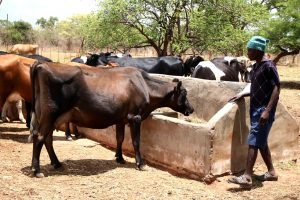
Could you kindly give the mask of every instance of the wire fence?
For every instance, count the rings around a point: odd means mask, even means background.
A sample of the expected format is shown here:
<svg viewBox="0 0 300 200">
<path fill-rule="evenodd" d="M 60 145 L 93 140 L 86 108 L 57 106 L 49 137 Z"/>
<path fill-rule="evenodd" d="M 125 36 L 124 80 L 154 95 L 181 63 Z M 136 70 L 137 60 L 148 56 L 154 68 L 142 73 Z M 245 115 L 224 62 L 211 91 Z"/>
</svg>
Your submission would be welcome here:
<svg viewBox="0 0 300 200">
<path fill-rule="evenodd" d="M 56 62 L 62 62 L 62 63 L 71 61 L 73 58 L 78 57 L 88 52 L 82 53 L 79 48 L 74 48 L 70 50 L 60 47 L 55 47 L 51 46 L 53 47 L 39 47 L 37 53 L 50 59 Z M 146 48 L 134 48 L 132 49 L 128 52 L 131 56 L 136 57 L 156 57 L 157 55 L 156 50 L 155 52 L 154 48 L 148 47 L 144 47 Z M 286 56 L 280 59 L 278 65 L 291 66 L 299 66 L 300 68 L 300 54 L 295 55 L 287 56 Z M 205 53 L 204 55 L 200 55 L 206 60 L 208 60 L 221 55 L 213 55 L 209 53 Z M 96 52 L 92 52 L 90 53 L 111 52 L 118 53 L 109 48 L 102 48 L 104 49 L 100 49 Z M 184 60 L 194 54 L 190 51 L 188 51 L 180 57 L 183 59 Z M 9 47 L 2 46 L 1 45 L 0 50 L 4 51 L 8 51 Z M 271 55 L 271 59 L 274 58 L 274 55 Z"/>
</svg>

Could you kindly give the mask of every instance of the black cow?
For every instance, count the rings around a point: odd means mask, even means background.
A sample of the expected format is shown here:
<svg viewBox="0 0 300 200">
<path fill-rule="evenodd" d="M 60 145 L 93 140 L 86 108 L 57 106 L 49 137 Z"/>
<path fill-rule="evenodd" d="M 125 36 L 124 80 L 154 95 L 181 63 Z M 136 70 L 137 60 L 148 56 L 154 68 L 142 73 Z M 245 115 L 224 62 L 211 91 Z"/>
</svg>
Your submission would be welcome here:
<svg viewBox="0 0 300 200">
<path fill-rule="evenodd" d="M 31 54 L 33 55 L 19 55 L 22 56 L 27 57 L 33 59 L 35 59 L 39 61 L 50 62 L 54 62 L 49 58 L 45 57 L 41 55 L 35 54 Z"/>
<path fill-rule="evenodd" d="M 129 66 L 138 68 L 150 73 L 173 75 L 181 76 L 185 74 L 183 62 L 179 57 L 168 56 L 158 57 L 146 57 L 132 58 L 131 55 L 127 54 L 122 55 L 121 57 L 110 52 L 95 54 L 91 54 L 87 56 L 85 60 L 78 57 L 70 61 L 73 62 L 80 62 L 92 66 L 100 66 L 98 65 L 104 66 L 109 65 L 113 66 L 116 65 L 120 67 L 125 67 Z"/>
<path fill-rule="evenodd" d="M 4 55 L 8 54 L 8 53 L 4 51 L 0 51 L 0 55 Z"/>
<path fill-rule="evenodd" d="M 233 58 L 229 59 L 225 57 L 220 57 L 222 58 L 215 58 L 210 61 L 203 61 L 198 64 L 195 69 L 191 77 L 198 78 L 212 80 L 233 81 L 238 82 L 240 78 L 238 77 L 240 76 L 242 82 L 244 76 L 246 72 L 246 68 L 245 64 L 242 63 Z"/>
<path fill-rule="evenodd" d="M 116 136 L 117 142 L 116 161 L 120 163 L 124 163 L 122 152 L 122 145 L 124 138 L 124 132 L 125 124 L 129 124 L 131 131 L 131 135 L 134 149 L 137 168 L 142 169 L 143 163 L 139 150 L 140 142 L 140 132 L 141 122 L 148 117 L 151 112 L 160 107 L 168 107 L 187 116 L 192 113 L 193 109 L 187 98 L 187 92 L 178 79 L 173 80 L 173 82 L 167 82 L 155 79 L 149 76 L 146 72 L 132 67 L 104 68 L 93 68 L 69 66 L 56 63 L 36 63 L 31 68 L 30 73 L 33 87 L 34 105 L 32 121 L 33 149 L 32 168 L 36 177 L 44 177 L 40 170 L 40 152 L 44 143 L 46 147 L 52 164 L 55 168 L 61 167 L 53 148 L 53 130 L 62 124 L 68 122 L 74 123 L 81 127 L 96 128 L 106 128 L 112 125 L 116 124 Z"/>
<path fill-rule="evenodd" d="M 84 64 L 86 64 L 87 58 L 87 56 L 79 56 L 81 57 L 76 57 L 72 59 L 71 58 L 71 62 L 76 62 Z"/>
<path fill-rule="evenodd" d="M 178 57 L 171 56 L 155 57 L 147 57 L 133 58 L 129 56 L 119 57 L 113 56 L 109 56 L 103 57 L 104 56 L 100 57 L 100 59 L 105 65 L 106 63 L 104 62 L 112 62 L 116 63 L 121 67 L 131 66 L 134 67 L 141 69 L 146 72 L 151 73 L 161 74 L 172 75 L 180 76 L 184 75 L 184 70 L 183 61 Z"/>
</svg>

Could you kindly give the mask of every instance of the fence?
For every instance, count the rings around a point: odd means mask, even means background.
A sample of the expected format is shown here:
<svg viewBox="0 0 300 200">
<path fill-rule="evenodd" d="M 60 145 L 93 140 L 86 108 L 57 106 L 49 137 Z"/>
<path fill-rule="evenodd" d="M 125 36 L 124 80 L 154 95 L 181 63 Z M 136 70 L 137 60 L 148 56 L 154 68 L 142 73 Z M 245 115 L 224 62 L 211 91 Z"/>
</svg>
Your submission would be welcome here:
<svg viewBox="0 0 300 200">
<path fill-rule="evenodd" d="M 77 57 L 81 55 L 80 49 L 79 48 L 75 48 L 71 50 L 67 50 L 63 48 L 59 47 L 39 47 L 38 52 L 38 54 L 42 55 L 51 59 L 54 61 L 59 62 L 67 62 L 71 60 L 73 58 Z M 151 47 L 148 47 L 144 48 L 135 48 L 131 49 L 128 53 L 129 53 L 134 57 L 156 57 L 157 55 L 156 51 Z M 278 65 L 291 66 L 300 66 L 300 54 L 296 54 L 298 55 L 286 56 L 282 58 L 281 58 L 278 64 Z M 213 55 L 209 53 L 205 53 L 203 56 L 205 60 L 209 60 L 218 55 Z M 188 57 L 194 54 L 190 51 L 188 51 L 180 57 L 184 60 Z M 99 52 L 112 52 L 113 50 L 109 48 L 102 48 L 104 49 L 99 49 L 98 53 Z M 0 50 L 5 51 L 7 51 L 7 47 L 1 46 Z M 272 59 L 274 55 L 271 55 Z"/>
</svg>

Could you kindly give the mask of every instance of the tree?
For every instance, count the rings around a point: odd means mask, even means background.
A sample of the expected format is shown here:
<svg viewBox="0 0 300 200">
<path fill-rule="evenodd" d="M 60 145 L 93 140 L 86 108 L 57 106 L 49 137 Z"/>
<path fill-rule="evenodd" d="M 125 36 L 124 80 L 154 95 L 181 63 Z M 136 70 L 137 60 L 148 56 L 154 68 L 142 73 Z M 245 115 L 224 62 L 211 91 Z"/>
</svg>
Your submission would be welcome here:
<svg viewBox="0 0 300 200">
<path fill-rule="evenodd" d="M 190 6 L 191 8 L 191 2 L 186 0 L 103 0 L 100 9 L 96 18 L 98 22 L 94 23 L 95 29 L 99 30 L 102 35 L 99 39 L 104 37 L 112 42 L 112 46 L 117 46 L 113 39 L 113 38 L 118 39 L 117 44 L 126 46 L 127 48 L 152 46 L 156 51 L 158 56 L 173 54 L 184 51 L 182 50 L 187 48 L 181 42 L 185 40 L 186 30 L 188 29 L 183 29 L 184 21 Z"/>
<path fill-rule="evenodd" d="M 0 34 L 2 39 L 2 43 L 6 45 L 9 45 L 19 43 L 30 43 L 35 41 L 35 36 L 34 38 L 33 30 L 31 24 L 28 23 L 23 21 L 18 21 L 12 22 L 14 23 L 5 20 L 1 20 L 0 23 Z"/>
<path fill-rule="evenodd" d="M 66 40 L 67 48 L 70 50 L 73 42 L 79 39 L 80 45 L 81 52 L 83 50 L 85 43 L 85 39 L 86 35 L 85 34 L 86 30 L 88 30 L 87 23 L 88 16 L 86 15 L 75 15 L 71 17 L 58 23 L 58 28 L 60 36 Z"/>
<path fill-rule="evenodd" d="M 0 33 L 1 43 L 5 45 L 6 46 L 10 44 L 11 42 L 8 31 L 8 27 L 12 25 L 11 22 L 10 22 L 6 20 L 0 20 Z"/>
<path fill-rule="evenodd" d="M 270 47 L 270 51 L 278 54 L 274 59 L 274 63 L 276 63 L 283 57 L 289 55 L 294 55 L 299 53 L 300 49 L 300 22 L 299 24 L 300 18 L 300 5 L 298 0 L 286 0 L 282 1 L 275 0 L 268 2 L 268 6 L 273 13 L 272 17 L 267 25 L 260 30 L 260 34 L 264 35 L 271 40 Z"/>
<path fill-rule="evenodd" d="M 50 16 L 48 20 L 44 18 L 43 17 L 38 19 L 36 22 L 36 24 L 40 26 L 41 28 L 46 29 L 46 28 L 49 29 L 53 29 L 58 21 L 58 18 L 56 17 Z"/>
<path fill-rule="evenodd" d="M 58 21 L 58 18 L 56 17 L 50 16 L 48 20 L 44 18 L 43 17 L 37 20 L 36 24 L 40 26 L 40 30 L 37 30 L 38 34 L 37 35 L 39 42 L 39 44 L 43 44 L 41 45 L 42 47 L 44 43 L 45 44 L 49 43 L 51 45 L 58 46 L 59 44 L 59 39 L 58 34 L 56 29 L 56 25 Z"/>
<path fill-rule="evenodd" d="M 187 49 L 191 48 L 199 52 L 210 51 L 226 54 L 243 54 L 244 47 L 246 42 L 249 37 L 249 31 L 258 27 L 268 18 L 268 11 L 264 5 L 257 1 L 233 0 L 197 0 L 193 1 L 189 0 L 119 0 L 115 1 L 111 0 L 103 0 L 97 16 L 92 28 L 96 30 L 98 34 L 88 38 L 97 38 L 98 44 L 106 44 L 102 41 L 110 41 L 109 46 L 115 46 L 120 45 L 129 48 L 151 46 L 156 50 L 158 56 L 180 54 L 184 53 Z"/>
<path fill-rule="evenodd" d="M 91 49 L 105 48 L 108 47 L 116 51 L 121 51 L 119 52 L 126 53 L 130 49 L 134 47 L 138 47 L 149 46 L 149 44 L 143 44 L 144 39 L 138 32 L 138 31 L 130 27 L 125 26 L 122 24 L 114 23 L 113 25 L 105 19 L 101 18 L 97 15 L 90 15 L 86 22 L 86 29 L 84 33 L 86 40 L 86 46 Z"/>
<path fill-rule="evenodd" d="M 231 54 L 234 55 L 242 55 L 245 48 L 245 44 L 249 38 L 253 29 L 255 29 L 265 22 L 269 16 L 268 11 L 265 6 L 256 1 L 228 0 L 221 0 L 217 1 L 203 1 L 202 5 L 190 15 L 190 29 L 193 34 L 189 35 L 192 41 L 191 44 L 198 52 L 209 51 L 216 53 L 221 53 L 225 55 Z"/>
</svg>

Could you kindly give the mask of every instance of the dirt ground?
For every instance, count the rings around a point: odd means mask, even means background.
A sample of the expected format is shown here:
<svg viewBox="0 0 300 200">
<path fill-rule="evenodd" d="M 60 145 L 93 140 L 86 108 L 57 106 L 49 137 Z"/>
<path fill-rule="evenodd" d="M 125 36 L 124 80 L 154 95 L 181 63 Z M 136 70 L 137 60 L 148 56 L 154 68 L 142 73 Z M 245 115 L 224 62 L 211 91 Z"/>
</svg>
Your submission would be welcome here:
<svg viewBox="0 0 300 200">
<path fill-rule="evenodd" d="M 45 173 L 46 177 L 41 179 L 34 178 L 30 169 L 32 149 L 32 144 L 27 142 L 28 132 L 24 125 L 17 122 L 0 124 L 0 200 L 13 199 L 43 199 L 47 200 L 58 199 L 154 199 L 235 199 L 300 199 L 300 152 L 298 153 L 297 161 L 283 162 L 274 161 L 275 167 L 279 176 L 279 181 L 275 182 L 262 182 L 254 181 L 254 187 L 250 190 L 244 190 L 233 184 L 227 183 L 227 179 L 232 176 L 224 176 L 219 178 L 213 183 L 209 185 L 199 181 L 191 180 L 174 176 L 166 172 L 147 166 L 145 171 L 139 171 L 135 169 L 134 158 L 124 157 L 127 162 L 125 165 L 117 164 L 114 160 L 114 152 L 103 147 L 97 143 L 87 139 L 81 139 L 71 142 L 65 140 L 62 132 L 54 132 L 54 147 L 58 157 L 64 167 L 58 170 L 54 170 L 50 164 L 50 160 L 44 147 L 42 150 L 41 157 L 41 170 Z M 280 69 L 280 75 L 283 82 L 280 99 L 294 117 L 300 122 L 300 87 L 299 78 L 291 81 L 292 78 L 286 75 L 291 73 L 298 78 L 300 73 L 300 67 L 292 69 Z M 255 165 L 255 174 L 262 174 L 267 169 L 262 165 Z"/>
</svg>

